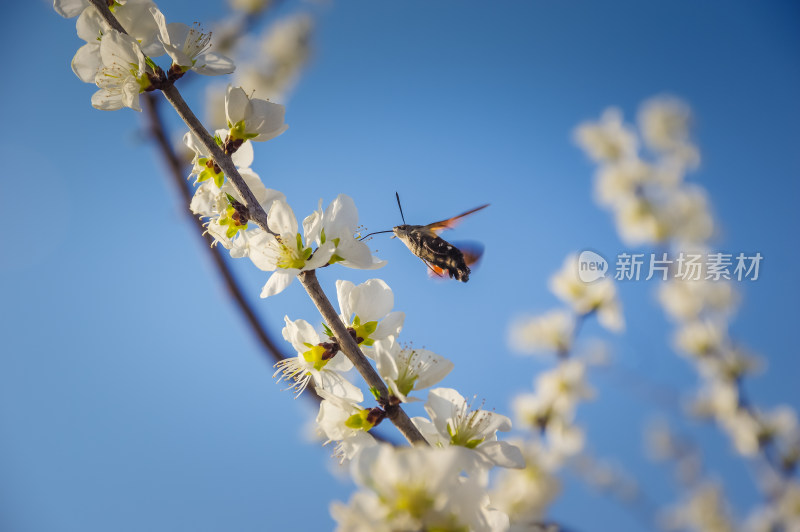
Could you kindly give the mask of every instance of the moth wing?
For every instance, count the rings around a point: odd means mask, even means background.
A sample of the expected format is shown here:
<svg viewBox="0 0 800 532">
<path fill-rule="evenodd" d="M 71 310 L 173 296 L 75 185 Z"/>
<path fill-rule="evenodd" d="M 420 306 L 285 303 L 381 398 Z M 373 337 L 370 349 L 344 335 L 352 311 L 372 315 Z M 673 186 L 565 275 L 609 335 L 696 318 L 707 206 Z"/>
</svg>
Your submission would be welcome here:
<svg viewBox="0 0 800 532">
<path fill-rule="evenodd" d="M 429 277 L 439 279 L 447 279 L 449 276 L 449 270 L 440 267 L 429 263 L 427 261 L 423 261 L 428 267 L 428 273 Z"/>
<path fill-rule="evenodd" d="M 451 218 L 429 224 L 425 228 L 435 233 L 447 229 L 451 229 L 454 227 L 465 217 L 489 206 L 489 204 L 485 204 Z"/>
<path fill-rule="evenodd" d="M 484 250 L 484 246 L 477 242 L 458 242 L 453 244 L 459 248 L 463 255 L 467 266 L 472 266 L 477 264 L 483 255 Z"/>
</svg>

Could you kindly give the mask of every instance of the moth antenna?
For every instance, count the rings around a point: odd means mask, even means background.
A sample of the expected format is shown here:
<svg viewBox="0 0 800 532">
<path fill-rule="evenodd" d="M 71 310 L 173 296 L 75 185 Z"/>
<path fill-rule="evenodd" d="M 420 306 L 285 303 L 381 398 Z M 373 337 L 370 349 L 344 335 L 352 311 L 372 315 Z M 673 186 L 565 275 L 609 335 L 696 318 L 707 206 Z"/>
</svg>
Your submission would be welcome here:
<svg viewBox="0 0 800 532">
<path fill-rule="evenodd" d="M 402 208 L 399 197 L 399 195 L 396 191 L 396 197 L 399 209 L 401 214 L 401 218 L 404 224 L 406 224 L 403 213 Z"/>
</svg>

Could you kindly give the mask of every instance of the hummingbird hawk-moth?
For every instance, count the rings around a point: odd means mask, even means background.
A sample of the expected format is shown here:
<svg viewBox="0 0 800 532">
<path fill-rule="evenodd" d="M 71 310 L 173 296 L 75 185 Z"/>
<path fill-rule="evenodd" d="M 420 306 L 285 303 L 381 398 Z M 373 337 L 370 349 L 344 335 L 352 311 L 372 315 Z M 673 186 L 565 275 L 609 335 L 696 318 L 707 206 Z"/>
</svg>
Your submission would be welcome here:
<svg viewBox="0 0 800 532">
<path fill-rule="evenodd" d="M 432 275 L 443 277 L 447 276 L 466 283 L 469 279 L 470 270 L 469 266 L 475 263 L 481 256 L 483 250 L 465 246 L 457 247 L 439 236 L 437 232 L 452 228 L 463 218 L 488 206 L 488 203 L 451 218 L 425 225 L 406 225 L 398 194 L 396 193 L 398 204 L 404 224 L 395 227 L 390 231 L 406 245 L 411 252 L 425 262 Z"/>
</svg>

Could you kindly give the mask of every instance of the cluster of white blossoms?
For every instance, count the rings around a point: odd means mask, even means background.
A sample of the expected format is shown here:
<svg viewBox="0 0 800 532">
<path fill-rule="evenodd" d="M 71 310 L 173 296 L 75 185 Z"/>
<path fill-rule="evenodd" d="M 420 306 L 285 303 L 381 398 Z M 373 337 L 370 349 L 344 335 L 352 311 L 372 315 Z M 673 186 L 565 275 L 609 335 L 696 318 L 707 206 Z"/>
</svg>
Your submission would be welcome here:
<svg viewBox="0 0 800 532">
<path fill-rule="evenodd" d="M 252 142 L 267 141 L 285 132 L 288 127 L 284 122 L 285 109 L 282 105 L 249 96 L 241 87 L 228 87 L 225 100 L 225 114 L 228 128 L 216 131 L 215 142 L 227 153 L 232 153 L 232 159 L 242 177 L 268 216 L 269 232 L 251 222 L 242 200 L 206 149 L 190 131 L 183 140 L 194 153 L 192 174 L 198 185 L 191 204 L 192 212 L 205 219 L 208 232 L 236 258 L 248 257 L 259 270 L 273 272 L 262 291 L 261 298 L 282 292 L 299 273 L 338 263 L 349 268 L 366 269 L 380 268 L 385 263 L 372 255 L 367 245 L 357 238 L 358 214 L 353 199 L 341 193 L 323 212 L 321 199 L 318 208 L 303 220 L 301 233 L 296 216 L 282 193 L 265 187 L 258 176 L 250 167 L 253 161 Z"/>
<path fill-rule="evenodd" d="M 122 33 L 110 27 L 88 0 L 54 0 L 55 11 L 67 18 L 78 16 L 76 27 L 78 36 L 86 42 L 76 53 L 72 62 L 73 71 L 84 82 L 97 84 L 99 90 L 92 96 L 92 105 L 98 109 L 115 110 L 127 107 L 140 111 L 139 96 L 142 92 L 157 89 L 176 80 L 189 70 L 205 75 L 231 74 L 235 68 L 232 60 L 210 50 L 210 34 L 181 23 L 168 23 L 154 2 L 147 0 L 117 0 L 110 5 L 111 11 L 126 31 Z M 167 54 L 172 61 L 167 74 L 151 59 Z"/>
<path fill-rule="evenodd" d="M 522 530 L 542 521 L 547 508 L 559 492 L 560 486 L 556 476 L 559 470 L 582 451 L 584 444 L 584 432 L 575 422 L 576 411 L 580 402 L 593 398 L 594 394 L 586 379 L 587 366 L 594 361 L 591 356 L 576 357 L 573 352 L 576 337 L 581 322 L 594 315 L 602 326 L 614 333 L 624 329 L 624 320 L 613 279 L 603 278 L 590 283 L 579 280 L 577 255 L 569 255 L 560 270 L 550 278 L 550 290 L 568 307 L 549 311 L 541 315 L 524 317 L 515 320 L 509 330 L 509 343 L 513 349 L 522 353 L 556 355 L 558 362 L 556 366 L 537 375 L 534 381 L 532 392 L 517 395 L 511 403 L 518 427 L 529 430 L 528 438 L 521 446 L 526 459 L 526 468 L 522 470 L 504 470 L 499 474 L 491 495 L 492 501 L 509 515 L 512 525 Z"/>
<path fill-rule="evenodd" d="M 355 494 L 348 505 L 335 504 L 332 510 L 341 530 L 406 530 L 437 529 L 504 530 L 509 524 L 503 513 L 493 509 L 488 493 L 488 473 L 492 467 L 521 468 L 526 464 L 519 448 L 497 438 L 497 432 L 509 431 L 512 423 L 507 417 L 487 410 L 473 409 L 460 393 L 450 388 L 435 388 L 428 391 L 424 406 L 427 417 L 416 417 L 411 419 L 430 446 L 400 449 L 378 444 L 369 431 L 384 419 L 392 406 L 423 400 L 417 394 L 439 383 L 453 368 L 452 362 L 428 350 L 400 346 L 398 339 L 404 321 L 405 313 L 393 310 L 394 296 L 388 285 L 380 279 L 371 279 L 358 285 L 348 281 L 337 281 L 337 291 L 341 320 L 354 340 L 370 360 L 389 390 L 389 398 L 379 398 L 376 406 L 365 405 L 363 392 L 346 378 L 352 365 L 328 326 L 318 331 L 306 321 L 285 319 L 284 338 L 292 344 L 298 356 L 278 362 L 276 375 L 299 394 L 312 382 L 317 393 L 322 399 L 316 421 L 317 428 L 335 447 L 334 453 L 342 461 L 351 460 L 354 478 L 363 489 Z"/>
<path fill-rule="evenodd" d="M 575 136 L 577 142 L 598 165 L 595 177 L 595 196 L 598 203 L 613 212 L 620 237 L 630 245 L 662 243 L 668 241 L 687 243 L 704 242 L 713 232 L 713 221 L 709 212 L 705 192 L 701 187 L 684 182 L 685 174 L 699 165 L 699 152 L 689 139 L 690 111 L 681 101 L 669 98 L 660 98 L 644 103 L 639 115 L 640 139 L 633 127 L 623 122 L 621 112 L 613 107 L 605 111 L 598 122 L 583 123 L 576 129 Z M 647 161 L 640 152 L 641 143 L 648 148 L 653 156 Z"/>
<path fill-rule="evenodd" d="M 621 332 L 624 328 L 624 320 L 614 281 L 607 276 L 592 282 L 582 281 L 579 276 L 578 255 L 569 255 L 560 270 L 550 278 L 549 285 L 550 289 L 568 308 L 549 311 L 543 315 L 521 317 L 514 321 L 509 330 L 509 342 L 513 350 L 523 353 L 564 354 L 570 351 L 575 333 L 579 322 L 595 314 L 601 326 L 612 332 Z"/>
<path fill-rule="evenodd" d="M 666 314 L 677 326 L 673 341 L 675 348 L 691 362 L 700 377 L 701 390 L 688 409 L 691 415 L 713 421 L 727 433 L 735 450 L 743 456 L 757 458 L 767 465 L 771 481 L 760 484 L 770 486 L 769 503 L 755 512 L 749 522 L 753 530 L 800 530 L 800 508 L 793 513 L 778 509 L 783 495 L 800 489 L 793 475 L 800 461 L 800 428 L 795 411 L 785 404 L 763 411 L 744 396 L 744 381 L 762 368 L 761 360 L 729 336 L 729 323 L 739 297 L 730 282 L 709 276 L 705 265 L 698 264 L 695 275 L 676 275 L 660 285 L 658 299 Z M 614 214 L 620 238 L 630 244 L 658 245 L 676 252 L 709 252 L 714 223 L 702 187 L 684 182 L 685 173 L 698 167 L 701 155 L 690 139 L 691 112 L 687 105 L 673 98 L 658 98 L 645 102 L 639 114 L 639 128 L 623 123 L 621 113 L 615 109 L 606 110 L 599 121 L 581 124 L 575 131 L 576 141 L 599 166 L 595 176 L 595 200 Z M 706 482 L 668 520 L 676 528 L 699 530 L 731 530 L 730 520 L 719 485 Z M 653 157 L 645 161 L 640 154 L 640 143 L 648 148 Z"/>
</svg>

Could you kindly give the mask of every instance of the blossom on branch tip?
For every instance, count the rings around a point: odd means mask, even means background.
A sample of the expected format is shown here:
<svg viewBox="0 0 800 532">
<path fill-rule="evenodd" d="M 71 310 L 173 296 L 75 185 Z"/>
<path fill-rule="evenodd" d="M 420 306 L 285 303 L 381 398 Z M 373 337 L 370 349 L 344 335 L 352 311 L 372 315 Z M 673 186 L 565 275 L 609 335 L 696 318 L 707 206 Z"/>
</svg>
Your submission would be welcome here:
<svg viewBox="0 0 800 532">
<path fill-rule="evenodd" d="M 220 54 L 209 51 L 211 38 L 211 33 L 203 33 L 197 26 L 191 27 L 182 23 L 173 23 L 167 24 L 164 16 L 158 8 L 151 6 L 150 11 L 158 27 L 158 38 L 167 54 L 172 58 L 173 66 L 178 65 L 181 74 L 189 70 L 205 75 L 216 75 L 229 74 L 234 71 L 235 66 L 232 60 Z"/>
<path fill-rule="evenodd" d="M 92 104 L 95 108 L 103 110 L 117 110 L 123 107 L 129 107 L 140 112 L 139 95 L 151 85 L 146 69 L 145 58 L 138 42 L 131 37 L 111 29 L 103 37 L 100 43 L 100 53 L 102 64 L 95 77 L 95 82 L 100 89 L 92 97 Z"/>
</svg>

